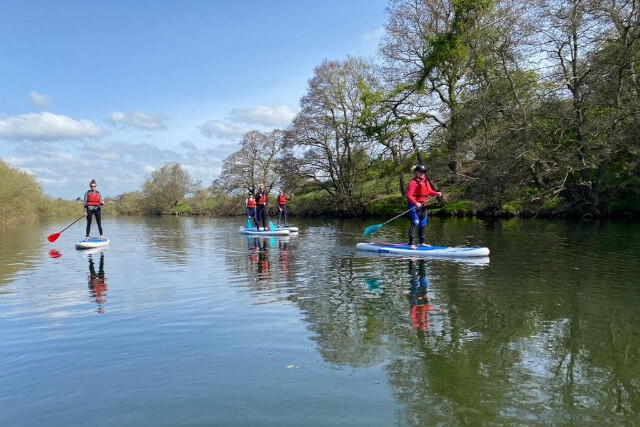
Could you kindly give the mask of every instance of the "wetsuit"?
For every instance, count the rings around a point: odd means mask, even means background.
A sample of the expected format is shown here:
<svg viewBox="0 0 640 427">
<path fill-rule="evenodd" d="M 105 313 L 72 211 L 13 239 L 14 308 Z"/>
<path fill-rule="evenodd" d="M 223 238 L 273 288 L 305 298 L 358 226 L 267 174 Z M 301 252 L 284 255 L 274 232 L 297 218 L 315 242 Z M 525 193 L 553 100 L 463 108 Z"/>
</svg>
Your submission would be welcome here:
<svg viewBox="0 0 640 427">
<path fill-rule="evenodd" d="M 287 204 L 288 198 L 284 195 L 279 195 L 277 199 L 278 212 L 277 217 L 277 224 L 279 227 L 281 218 L 285 219 L 283 223 L 285 227 L 286 226 L 287 218 Z"/>
<path fill-rule="evenodd" d="M 407 189 L 407 194 L 408 208 L 414 208 L 409 212 L 411 223 L 408 235 L 409 245 L 412 245 L 414 241 L 414 230 L 417 225 L 419 228 L 419 242 L 424 244 L 425 238 L 425 227 L 427 220 L 427 214 L 425 206 L 415 207 L 416 203 L 423 203 L 427 201 L 429 197 L 439 194 L 431 188 L 428 180 L 415 177 L 409 182 Z"/>
<path fill-rule="evenodd" d="M 98 226 L 99 231 L 101 237 L 103 233 L 101 223 L 101 207 L 100 207 L 103 202 L 100 195 L 100 192 L 96 190 L 88 190 L 84 196 L 84 209 L 87 214 L 86 236 L 88 237 L 90 234 L 92 220 L 92 216 L 95 216 L 97 226 Z"/>
<path fill-rule="evenodd" d="M 258 191 L 255 195 L 254 198 L 256 202 L 256 227 L 259 227 L 262 221 L 262 227 L 267 231 L 266 217 L 266 213 L 267 197 L 266 193 Z"/>
</svg>

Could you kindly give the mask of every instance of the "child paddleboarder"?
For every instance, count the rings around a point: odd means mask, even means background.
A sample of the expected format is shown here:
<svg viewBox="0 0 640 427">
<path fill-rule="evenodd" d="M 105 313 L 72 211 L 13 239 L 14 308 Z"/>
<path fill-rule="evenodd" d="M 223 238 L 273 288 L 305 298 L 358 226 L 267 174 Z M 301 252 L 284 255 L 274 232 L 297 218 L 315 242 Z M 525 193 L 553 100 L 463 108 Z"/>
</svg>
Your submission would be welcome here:
<svg viewBox="0 0 640 427">
<path fill-rule="evenodd" d="M 428 246 L 425 242 L 425 227 L 427 220 L 427 214 L 425 205 L 430 196 L 441 196 L 441 193 L 433 190 L 429 182 L 426 178 L 426 167 L 420 164 L 413 168 L 414 178 L 409 182 L 406 193 L 408 205 L 411 222 L 408 235 L 410 249 L 418 249 L 414 244 L 414 231 L 417 225 L 419 229 L 419 243 L 423 246 Z"/>
<path fill-rule="evenodd" d="M 257 228 L 258 224 L 257 226 L 256 213 L 256 202 L 252 193 L 249 193 L 248 196 L 247 200 L 245 202 L 247 221 L 248 219 L 249 223 L 254 223 Z"/>
</svg>

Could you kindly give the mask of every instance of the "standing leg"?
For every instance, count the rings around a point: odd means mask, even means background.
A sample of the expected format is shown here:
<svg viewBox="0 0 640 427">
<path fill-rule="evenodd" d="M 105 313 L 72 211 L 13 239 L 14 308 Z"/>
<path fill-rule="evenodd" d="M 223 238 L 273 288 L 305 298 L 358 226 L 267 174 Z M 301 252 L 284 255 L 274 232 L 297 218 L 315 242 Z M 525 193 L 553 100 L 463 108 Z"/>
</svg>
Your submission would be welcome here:
<svg viewBox="0 0 640 427">
<path fill-rule="evenodd" d="M 419 241 L 422 245 L 425 241 L 425 228 L 427 220 L 427 215 L 426 208 L 422 208 L 418 211 L 419 219 L 420 217 L 419 228 Z"/>
<path fill-rule="evenodd" d="M 414 238 L 414 232 L 415 228 L 419 223 L 420 221 L 417 214 L 416 215 L 416 210 L 415 208 L 411 210 L 410 210 L 409 214 L 411 223 L 409 230 L 408 237 L 410 247 L 412 244 L 413 246 Z"/>
<path fill-rule="evenodd" d="M 100 237 L 104 236 L 103 235 L 103 232 L 101 224 L 101 209 L 99 208 L 95 210 L 95 215 L 96 221 L 99 231 Z"/>
<path fill-rule="evenodd" d="M 92 219 L 93 212 L 92 210 L 88 210 L 87 213 L 87 217 L 86 232 L 85 236 L 88 237 L 90 236 L 90 232 Z"/>
<path fill-rule="evenodd" d="M 265 205 L 262 209 L 262 219 L 263 227 L 266 231 L 267 229 L 267 209 Z"/>
<path fill-rule="evenodd" d="M 280 226 L 280 222 L 282 214 L 281 206 L 279 205 L 277 205 L 278 210 L 277 215 L 277 226 Z"/>
</svg>

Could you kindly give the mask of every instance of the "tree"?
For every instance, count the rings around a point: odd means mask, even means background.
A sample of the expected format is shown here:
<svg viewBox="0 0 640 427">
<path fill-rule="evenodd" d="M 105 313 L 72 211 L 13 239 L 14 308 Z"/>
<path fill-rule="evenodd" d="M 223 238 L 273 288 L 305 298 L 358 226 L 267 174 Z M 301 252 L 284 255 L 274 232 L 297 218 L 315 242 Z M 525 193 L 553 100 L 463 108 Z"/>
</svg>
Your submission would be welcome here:
<svg viewBox="0 0 640 427">
<path fill-rule="evenodd" d="M 277 129 L 267 133 L 256 131 L 250 131 L 243 135 L 240 149 L 227 157 L 223 162 L 221 177 L 213 184 L 231 193 L 241 190 L 250 192 L 254 192 L 261 183 L 265 185 L 265 189 L 268 194 L 278 181 L 279 175 L 275 165 L 280 157 L 286 155 L 286 148 L 283 142 L 283 132 Z"/>
<path fill-rule="evenodd" d="M 387 32 L 380 49 L 387 63 L 387 73 L 395 75 L 397 84 L 392 97 L 405 104 L 411 105 L 415 118 L 433 122 L 445 135 L 449 169 L 454 174 L 458 174 L 461 154 L 458 145 L 463 136 L 462 130 L 460 96 L 472 66 L 472 58 L 469 54 L 469 47 L 473 40 L 481 37 L 484 31 L 481 17 L 494 1 L 488 0 L 392 0 L 388 10 Z"/>
<path fill-rule="evenodd" d="M 314 70 L 314 75 L 309 81 L 307 92 L 301 99 L 301 109 L 287 134 L 288 144 L 299 144 L 306 150 L 300 161 L 300 170 L 305 177 L 315 182 L 331 196 L 337 210 L 355 214 L 362 210 L 362 186 L 369 163 L 369 156 L 366 151 L 372 147 L 359 122 L 363 107 L 362 96 L 363 82 L 369 87 L 378 87 L 373 65 L 364 59 L 351 57 L 344 61 L 325 61 Z"/>
<path fill-rule="evenodd" d="M 177 163 L 167 163 L 160 168 L 152 172 L 150 177 L 144 182 L 142 194 L 144 207 L 146 213 L 155 214 L 163 214 L 172 213 L 174 209 L 191 190 L 192 184 L 189 173 Z"/>
<path fill-rule="evenodd" d="M 0 158 L 0 181 L 2 184 L 0 187 L 0 224 L 3 225 L 10 222 L 20 222 L 37 218 L 44 203 L 45 199 L 41 188 L 33 176 L 24 171 L 10 166 Z"/>
</svg>

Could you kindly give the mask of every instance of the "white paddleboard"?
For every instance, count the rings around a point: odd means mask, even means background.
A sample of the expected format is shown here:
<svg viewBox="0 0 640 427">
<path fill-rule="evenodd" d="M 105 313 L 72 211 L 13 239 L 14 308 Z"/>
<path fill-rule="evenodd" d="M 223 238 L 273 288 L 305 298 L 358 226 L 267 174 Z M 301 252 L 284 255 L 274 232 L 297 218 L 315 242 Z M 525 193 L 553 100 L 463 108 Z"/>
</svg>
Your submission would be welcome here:
<svg viewBox="0 0 640 427">
<path fill-rule="evenodd" d="M 491 251 L 485 247 L 456 247 L 434 246 L 419 246 L 415 249 L 410 249 L 408 244 L 371 243 L 359 243 L 355 246 L 357 250 L 373 252 L 384 254 L 396 254 L 408 256 L 443 257 L 459 258 L 466 257 L 488 257 Z"/>
<path fill-rule="evenodd" d="M 240 227 L 238 232 L 242 234 L 256 236 L 288 236 L 290 233 L 290 231 L 286 229 L 276 229 L 272 231 L 268 229 L 264 229 L 262 228 L 258 229 L 254 228 L 247 229 L 246 227 Z"/>
<path fill-rule="evenodd" d="M 76 249 L 90 249 L 104 247 L 110 245 L 110 240 L 107 238 L 100 239 L 95 237 L 93 237 L 88 240 L 81 240 L 75 244 Z"/>
<path fill-rule="evenodd" d="M 292 233 L 297 233 L 299 230 L 299 228 L 294 226 L 280 226 L 276 225 L 276 229 L 279 230 L 288 230 Z"/>
</svg>

